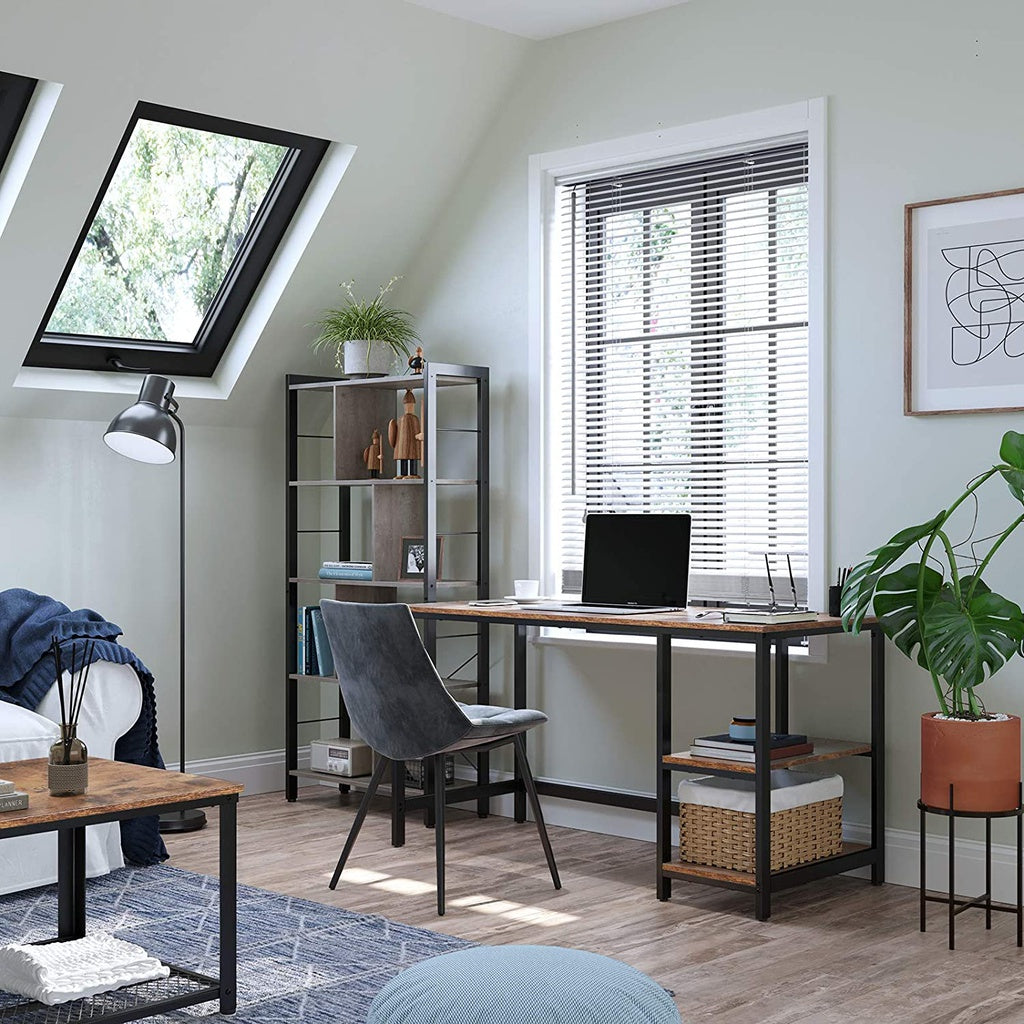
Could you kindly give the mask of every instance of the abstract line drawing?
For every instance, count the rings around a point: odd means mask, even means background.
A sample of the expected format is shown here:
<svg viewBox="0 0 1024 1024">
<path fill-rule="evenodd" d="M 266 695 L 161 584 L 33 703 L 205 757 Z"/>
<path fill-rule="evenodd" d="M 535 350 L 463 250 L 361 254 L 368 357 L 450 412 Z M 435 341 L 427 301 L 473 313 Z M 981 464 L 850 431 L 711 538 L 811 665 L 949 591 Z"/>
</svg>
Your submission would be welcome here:
<svg viewBox="0 0 1024 1024">
<path fill-rule="evenodd" d="M 1009 358 L 1016 359 L 1024 355 L 1024 332 L 1018 331 L 1024 324 L 1024 238 L 1010 241 L 944 248 L 940 251 L 952 270 L 946 283 L 946 306 L 954 322 L 950 330 L 950 357 L 956 366 L 976 365 L 1000 351 Z"/>
</svg>

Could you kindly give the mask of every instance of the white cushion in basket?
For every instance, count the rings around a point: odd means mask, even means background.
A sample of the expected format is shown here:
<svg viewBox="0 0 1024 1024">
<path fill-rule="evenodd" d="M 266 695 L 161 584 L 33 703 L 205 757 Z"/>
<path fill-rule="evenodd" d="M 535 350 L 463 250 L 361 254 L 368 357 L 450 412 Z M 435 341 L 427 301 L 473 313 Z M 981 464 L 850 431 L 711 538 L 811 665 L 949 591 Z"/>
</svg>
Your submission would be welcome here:
<svg viewBox="0 0 1024 1024">
<path fill-rule="evenodd" d="M 843 796 L 843 778 L 838 775 L 821 776 L 808 772 L 780 769 L 771 772 L 771 813 Z M 679 786 L 679 802 L 733 810 L 748 813 L 755 813 L 754 779 L 740 780 L 715 777 L 698 777 L 681 782 Z"/>
</svg>

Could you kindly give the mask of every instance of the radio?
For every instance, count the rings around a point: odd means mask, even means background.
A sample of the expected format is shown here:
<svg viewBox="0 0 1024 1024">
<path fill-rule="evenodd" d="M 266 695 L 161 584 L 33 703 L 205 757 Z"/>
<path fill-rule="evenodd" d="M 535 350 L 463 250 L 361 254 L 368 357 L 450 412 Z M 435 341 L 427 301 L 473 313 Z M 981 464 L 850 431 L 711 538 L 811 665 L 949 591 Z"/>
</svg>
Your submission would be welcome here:
<svg viewBox="0 0 1024 1024">
<path fill-rule="evenodd" d="M 313 770 L 351 777 L 371 774 L 373 767 L 373 754 L 371 749 L 364 741 L 343 737 L 324 740 L 313 740 L 310 744 L 310 766 Z"/>
</svg>

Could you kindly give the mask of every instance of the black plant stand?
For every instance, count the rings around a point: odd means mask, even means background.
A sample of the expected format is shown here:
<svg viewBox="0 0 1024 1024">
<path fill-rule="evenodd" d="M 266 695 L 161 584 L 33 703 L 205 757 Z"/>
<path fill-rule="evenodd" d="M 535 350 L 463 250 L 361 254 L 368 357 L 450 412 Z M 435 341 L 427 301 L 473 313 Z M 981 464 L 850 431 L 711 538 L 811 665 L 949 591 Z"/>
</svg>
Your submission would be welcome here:
<svg viewBox="0 0 1024 1024">
<path fill-rule="evenodd" d="M 931 901 L 946 904 L 948 909 L 949 950 L 955 950 L 955 918 L 961 912 L 973 907 L 986 910 L 986 929 L 991 929 L 992 911 L 1014 913 L 1017 920 L 1017 947 L 1024 947 L 1024 901 L 1022 891 L 1022 847 L 1024 800 L 1019 786 L 1017 807 L 1006 811 L 986 812 L 956 810 L 954 799 L 954 784 L 949 785 L 949 808 L 932 807 L 918 800 L 920 816 L 920 932 L 926 932 L 926 904 Z M 986 874 L 985 893 L 972 899 L 957 899 L 955 893 L 955 818 L 985 819 Z M 991 827 L 993 818 L 1016 817 L 1016 906 L 992 903 L 992 860 Z M 926 888 L 926 817 L 928 813 L 946 816 L 948 820 L 948 896 L 928 895 Z"/>
</svg>

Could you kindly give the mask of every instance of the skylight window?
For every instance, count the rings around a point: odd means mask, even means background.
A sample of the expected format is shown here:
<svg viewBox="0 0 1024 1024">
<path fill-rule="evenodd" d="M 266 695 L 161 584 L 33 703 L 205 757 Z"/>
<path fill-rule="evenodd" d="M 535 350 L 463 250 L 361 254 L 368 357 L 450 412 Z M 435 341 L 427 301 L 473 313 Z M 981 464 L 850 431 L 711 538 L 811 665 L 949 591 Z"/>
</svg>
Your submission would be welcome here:
<svg viewBox="0 0 1024 1024">
<path fill-rule="evenodd" d="M 182 376 L 210 376 L 214 372 L 327 147 L 326 141 L 172 109 L 140 103 L 122 140 L 87 222 L 26 359 L 26 365 L 105 370 L 122 365 Z"/>
</svg>

